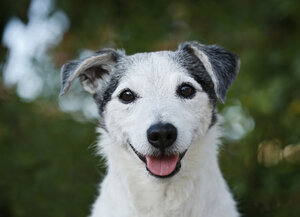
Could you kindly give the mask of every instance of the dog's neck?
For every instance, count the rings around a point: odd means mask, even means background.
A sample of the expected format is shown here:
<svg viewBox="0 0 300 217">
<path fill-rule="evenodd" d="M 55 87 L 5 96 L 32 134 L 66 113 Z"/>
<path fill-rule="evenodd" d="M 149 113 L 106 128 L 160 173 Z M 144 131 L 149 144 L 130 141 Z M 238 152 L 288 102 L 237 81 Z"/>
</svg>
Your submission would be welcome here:
<svg viewBox="0 0 300 217">
<path fill-rule="evenodd" d="M 173 177 L 164 179 L 159 179 L 152 176 L 146 170 L 144 163 L 138 159 L 135 155 L 130 156 L 123 147 L 102 143 L 110 141 L 108 137 L 101 138 L 103 150 L 107 158 L 109 167 L 107 175 L 102 185 L 104 192 L 101 192 L 100 200 L 114 200 L 119 202 L 114 209 L 118 209 L 123 210 L 120 216 L 173 216 L 182 216 L 182 213 L 190 213 L 190 216 L 202 216 L 201 213 L 206 217 L 211 216 L 222 216 L 222 208 L 226 203 L 230 203 L 234 204 L 230 194 L 228 193 L 226 184 L 219 169 L 217 157 L 218 151 L 218 139 L 219 137 L 218 126 L 214 126 L 208 130 L 206 135 L 192 144 L 182 161 L 182 167 L 178 174 Z M 221 212 L 218 212 L 218 208 L 206 211 L 207 207 L 219 207 Z"/>
</svg>

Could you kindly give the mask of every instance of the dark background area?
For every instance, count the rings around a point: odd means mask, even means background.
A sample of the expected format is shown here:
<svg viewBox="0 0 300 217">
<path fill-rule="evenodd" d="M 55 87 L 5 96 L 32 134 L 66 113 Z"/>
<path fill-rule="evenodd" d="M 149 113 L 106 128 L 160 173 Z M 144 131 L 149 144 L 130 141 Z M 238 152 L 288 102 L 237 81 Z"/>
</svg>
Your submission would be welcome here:
<svg viewBox="0 0 300 217">
<path fill-rule="evenodd" d="M 67 61 L 79 57 L 82 52 L 87 49 L 95 51 L 103 47 L 124 48 L 128 54 L 166 49 L 177 49 L 178 43 L 188 40 L 196 40 L 206 44 L 218 44 L 238 54 L 241 60 L 240 74 L 229 91 L 225 105 L 219 104 L 219 112 L 224 115 L 225 134 L 220 152 L 220 164 L 225 177 L 238 203 L 240 212 L 246 217 L 298 217 L 300 212 L 300 55 L 300 2 L 296 0 L 254 0 L 198 1 L 188 0 L 182 1 L 158 0 L 144 1 L 106 0 L 100 1 L 84 0 L 57 0 L 48 16 L 59 10 L 65 14 L 69 21 L 69 25 L 59 44 L 47 47 L 46 54 L 51 60 L 52 68 L 38 59 L 32 60 L 41 79 L 58 81 L 60 77 L 59 68 Z M 97 194 L 97 186 L 105 172 L 103 160 L 95 155 L 96 131 L 97 121 L 93 118 L 88 118 L 80 111 L 67 112 L 61 108 L 59 101 L 59 82 L 50 87 L 45 84 L 39 96 L 31 100 L 22 98 L 17 92 L 18 84 L 7 86 L 4 81 L 4 73 L 11 50 L 2 42 L 0 49 L 0 217 L 44 216 L 42 217 L 87 216 L 91 205 Z M 26 26 L 31 21 L 28 17 L 29 0 L 0 0 L 0 36 L 4 33 L 8 22 L 13 16 L 19 18 Z M 89 97 L 78 86 L 72 97 Z"/>
</svg>

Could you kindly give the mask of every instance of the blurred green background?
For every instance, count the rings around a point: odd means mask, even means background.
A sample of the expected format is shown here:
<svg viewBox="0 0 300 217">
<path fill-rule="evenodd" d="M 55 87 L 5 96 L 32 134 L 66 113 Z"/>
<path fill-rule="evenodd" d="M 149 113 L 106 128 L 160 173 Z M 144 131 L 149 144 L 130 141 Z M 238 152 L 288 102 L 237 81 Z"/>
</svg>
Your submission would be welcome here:
<svg viewBox="0 0 300 217">
<path fill-rule="evenodd" d="M 177 48 L 178 43 L 187 40 L 196 40 L 206 44 L 217 44 L 239 54 L 242 63 L 239 75 L 228 94 L 226 104 L 219 106 L 219 111 L 224 117 L 224 144 L 220 151 L 220 164 L 225 177 L 238 203 L 240 212 L 246 217 L 298 217 L 300 212 L 300 39 L 300 2 L 296 0 L 254 0 L 200 1 L 186 0 L 182 1 L 158 0 L 145 1 L 105 0 L 100 1 L 90 0 L 14 0 L 0 0 L 0 33 L 1 37 L 0 58 L 0 217 L 40 217 L 87 216 L 91 205 L 97 194 L 97 186 L 106 170 L 101 158 L 95 155 L 97 116 L 91 97 L 82 91 L 77 83 L 66 97 L 59 98 L 59 67 L 68 60 L 85 56 L 103 47 L 123 48 L 130 54 L 137 52 Z"/>
</svg>

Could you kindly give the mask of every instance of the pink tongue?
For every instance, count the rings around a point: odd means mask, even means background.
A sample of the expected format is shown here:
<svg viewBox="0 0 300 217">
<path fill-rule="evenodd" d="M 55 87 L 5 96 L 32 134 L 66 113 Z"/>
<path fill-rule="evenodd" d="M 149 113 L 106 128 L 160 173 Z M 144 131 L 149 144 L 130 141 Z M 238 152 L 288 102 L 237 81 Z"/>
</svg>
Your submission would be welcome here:
<svg viewBox="0 0 300 217">
<path fill-rule="evenodd" d="M 175 170 L 179 157 L 178 155 L 174 155 L 170 156 L 162 156 L 158 157 L 150 156 L 146 156 L 147 163 L 147 167 L 154 175 L 161 176 L 165 176 L 170 174 Z"/>
</svg>

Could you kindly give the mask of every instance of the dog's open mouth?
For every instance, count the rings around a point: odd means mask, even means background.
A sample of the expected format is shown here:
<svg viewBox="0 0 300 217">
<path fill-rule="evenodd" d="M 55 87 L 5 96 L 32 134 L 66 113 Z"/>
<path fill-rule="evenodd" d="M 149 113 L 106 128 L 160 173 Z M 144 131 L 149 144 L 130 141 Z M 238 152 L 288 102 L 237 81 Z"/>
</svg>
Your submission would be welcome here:
<svg viewBox="0 0 300 217">
<path fill-rule="evenodd" d="M 156 177 L 161 178 L 165 178 L 170 177 L 174 175 L 180 170 L 181 166 L 181 160 L 184 156 L 186 152 L 186 150 L 184 153 L 180 154 L 165 155 L 155 156 L 147 155 L 145 156 L 140 153 L 134 149 L 134 148 L 130 143 L 130 146 L 137 155 L 146 165 L 147 170 L 151 173 L 150 174 Z"/>
</svg>

